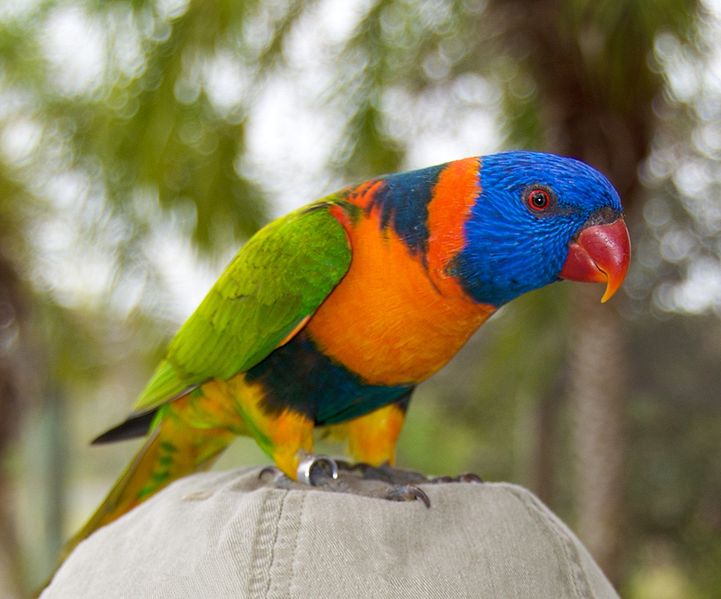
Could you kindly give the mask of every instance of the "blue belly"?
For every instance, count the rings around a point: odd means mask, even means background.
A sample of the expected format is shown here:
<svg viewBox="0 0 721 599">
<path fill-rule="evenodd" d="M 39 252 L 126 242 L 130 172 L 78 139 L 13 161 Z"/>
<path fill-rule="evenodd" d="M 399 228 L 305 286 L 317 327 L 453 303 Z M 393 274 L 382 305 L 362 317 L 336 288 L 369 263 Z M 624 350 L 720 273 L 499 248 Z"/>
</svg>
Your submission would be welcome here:
<svg viewBox="0 0 721 599">
<path fill-rule="evenodd" d="M 307 333 L 301 332 L 285 345 L 277 349 L 244 375 L 248 383 L 260 383 L 266 392 L 261 405 L 268 413 L 277 413 L 289 409 L 302 413 L 319 425 L 335 424 L 361 416 L 401 398 L 412 390 L 413 386 L 383 386 L 366 384 L 363 379 L 340 364 L 330 359 L 321 352 Z"/>
</svg>

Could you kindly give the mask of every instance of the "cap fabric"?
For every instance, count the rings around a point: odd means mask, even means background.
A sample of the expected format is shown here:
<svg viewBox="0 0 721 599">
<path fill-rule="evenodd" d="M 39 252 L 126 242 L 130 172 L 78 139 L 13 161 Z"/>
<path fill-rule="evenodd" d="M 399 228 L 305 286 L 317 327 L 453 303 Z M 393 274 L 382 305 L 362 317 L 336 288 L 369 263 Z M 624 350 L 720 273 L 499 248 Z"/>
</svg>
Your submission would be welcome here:
<svg viewBox="0 0 721 599">
<path fill-rule="evenodd" d="M 297 486 L 285 491 L 259 479 L 259 468 L 197 474 L 178 481 L 120 519 L 96 532 L 76 548 L 42 595 L 42 599 L 115 598 L 247 598 L 251 599 L 392 598 L 607 598 L 619 597 L 574 534 L 529 491 L 507 483 L 450 483 L 422 485 L 433 505 L 428 510 L 421 501 L 399 502 Z"/>
</svg>

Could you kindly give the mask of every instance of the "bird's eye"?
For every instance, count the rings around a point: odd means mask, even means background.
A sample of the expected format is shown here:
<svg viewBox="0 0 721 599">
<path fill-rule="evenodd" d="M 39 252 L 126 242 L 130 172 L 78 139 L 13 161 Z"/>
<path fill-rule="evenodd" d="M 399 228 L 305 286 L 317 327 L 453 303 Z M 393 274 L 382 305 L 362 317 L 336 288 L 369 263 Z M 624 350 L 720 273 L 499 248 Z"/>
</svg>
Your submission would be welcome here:
<svg viewBox="0 0 721 599">
<path fill-rule="evenodd" d="M 532 188 L 527 194 L 527 204 L 532 210 L 539 211 L 544 211 L 550 205 L 551 201 L 550 193 L 546 189 L 538 188 Z"/>
</svg>

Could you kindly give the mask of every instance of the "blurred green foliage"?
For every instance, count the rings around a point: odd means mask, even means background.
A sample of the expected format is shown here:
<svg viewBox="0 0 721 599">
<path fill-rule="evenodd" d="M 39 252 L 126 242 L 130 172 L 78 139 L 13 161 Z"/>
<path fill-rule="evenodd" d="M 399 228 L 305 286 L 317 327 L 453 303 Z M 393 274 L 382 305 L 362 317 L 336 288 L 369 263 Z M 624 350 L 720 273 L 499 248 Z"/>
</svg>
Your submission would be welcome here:
<svg viewBox="0 0 721 599">
<path fill-rule="evenodd" d="M 701 257 L 718 262 L 721 224 L 697 197 L 719 190 L 719 138 L 709 133 L 721 104 L 712 91 L 684 93 L 683 81 L 701 77 L 716 29 L 697 26 L 704 8 L 689 0 L 591 1 L 367 0 L 340 5 L 329 1 L 115 0 L 111 2 L 30 2 L 0 9 L 0 252 L 9 267 L 0 287 L 15 290 L 0 306 L 0 365 L 17 393 L 0 397 L 4 415 L 22 398 L 25 417 L 13 444 L 4 461 L 15 510 L 9 512 L 18 542 L 0 548 L 21 555 L 25 586 L 43 577 L 58 543 L 88 514 L 133 451 L 133 446 L 87 449 L 86 440 L 123 417 L 191 299 L 200 296 L 230 254 L 278 208 L 277 201 L 303 203 L 347 183 L 441 157 L 450 159 L 491 147 L 554 148 L 579 155 L 595 144 L 597 165 L 617 173 L 628 201 L 639 202 L 633 240 L 640 239 L 642 259 L 631 276 L 623 308 L 629 362 L 624 596 L 650 598 L 665 581 L 670 597 L 707 597 L 721 589 L 718 566 L 721 555 L 721 473 L 716 458 L 721 437 L 719 311 L 710 299 L 690 317 L 683 291 Z M 489 479 L 512 479 L 535 489 L 567 520 L 574 517 L 569 409 L 565 398 L 570 317 L 566 289 L 559 286 L 535 293 L 503 309 L 444 371 L 418 390 L 400 446 L 400 464 L 439 473 L 475 470 Z M 285 118 L 267 107 L 290 88 L 292 125 L 275 140 L 266 123 Z M 243 439 L 219 467 L 263 459 L 252 443 Z M 706 173 L 703 190 L 676 174 L 689 164 Z M 589 114 L 597 115 L 605 139 L 600 141 L 580 125 Z M 562 68 L 572 68 L 580 85 L 567 89 Z M 195 279 L 179 283 L 168 271 L 175 267 Z M 678 250 L 681 232 L 692 249 Z M 634 187 L 640 171 L 646 188 Z M 268 161 L 268 146 L 280 153 Z"/>
</svg>

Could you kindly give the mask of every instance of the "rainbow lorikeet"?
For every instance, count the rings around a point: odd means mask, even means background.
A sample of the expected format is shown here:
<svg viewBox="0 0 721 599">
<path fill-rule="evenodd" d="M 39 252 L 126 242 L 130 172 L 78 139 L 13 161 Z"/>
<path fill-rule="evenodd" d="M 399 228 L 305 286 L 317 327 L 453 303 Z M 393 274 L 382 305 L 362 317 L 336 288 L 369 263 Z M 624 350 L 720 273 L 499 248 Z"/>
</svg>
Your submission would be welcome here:
<svg viewBox="0 0 721 599">
<path fill-rule="evenodd" d="M 441 368 L 496 310 L 519 295 L 561 279 L 606 283 L 603 302 L 613 296 L 625 277 L 631 250 L 618 194 L 602 174 L 577 160 L 539 153 L 508 152 L 380 177 L 322 198 L 267 225 L 244 245 L 195 311 L 170 342 L 166 354 L 134 406 L 134 416 L 99 438 L 99 442 L 147 434 L 146 442 L 98 510 L 69 546 L 121 515 L 178 477 L 209 466 L 236 435 L 252 435 L 281 471 L 293 479 L 312 452 L 314 427 L 332 427 L 346 436 L 353 459 L 372 465 L 393 464 L 395 447 L 413 388 Z"/>
</svg>

